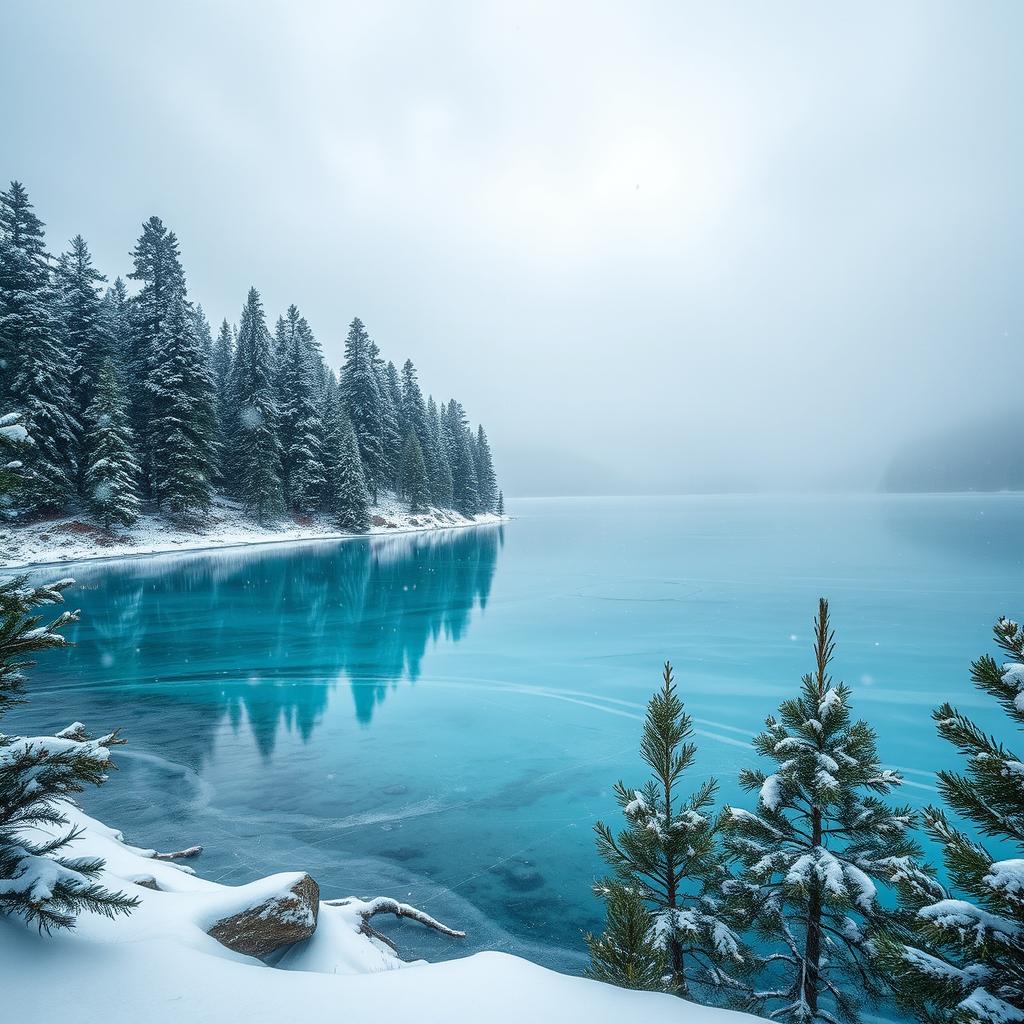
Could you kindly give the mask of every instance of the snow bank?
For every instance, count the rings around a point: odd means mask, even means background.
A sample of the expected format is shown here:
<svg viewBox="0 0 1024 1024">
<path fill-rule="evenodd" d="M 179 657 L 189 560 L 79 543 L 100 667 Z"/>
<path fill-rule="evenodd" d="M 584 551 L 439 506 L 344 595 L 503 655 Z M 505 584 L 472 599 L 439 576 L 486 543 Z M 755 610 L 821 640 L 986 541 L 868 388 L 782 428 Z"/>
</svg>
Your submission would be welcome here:
<svg viewBox="0 0 1024 1024">
<path fill-rule="evenodd" d="M 142 516 L 133 527 L 110 532 L 71 516 L 32 525 L 0 524 L 0 569 L 12 570 L 50 564 L 261 544 L 349 538 L 354 535 L 338 531 L 327 518 L 314 517 L 306 524 L 283 523 L 275 527 L 261 527 L 246 519 L 237 505 L 222 498 L 217 498 L 207 527 L 201 530 L 181 528 L 155 516 Z M 370 535 L 376 535 L 461 527 L 507 521 L 507 517 L 487 513 L 468 518 L 448 509 L 431 509 L 424 513 L 410 514 L 402 501 L 387 496 L 371 510 Z"/>
<path fill-rule="evenodd" d="M 11 1020 L 48 1019 L 64 1005 L 80 1024 L 179 1024 L 228 1024 L 237 1020 L 252 1024 L 300 1020 L 314 1024 L 343 1020 L 354 1022 L 417 1020 L 421 1024 L 498 1024 L 644 1021 L 648 1024 L 695 1022 L 702 1024 L 753 1024 L 755 1017 L 696 1006 L 665 995 L 630 992 L 587 980 L 561 975 L 512 956 L 491 952 L 437 964 L 404 964 L 384 944 L 359 934 L 357 910 L 321 902 L 318 929 L 312 938 L 289 948 L 274 967 L 230 951 L 205 934 L 204 925 L 214 916 L 251 905 L 254 897 L 284 890 L 297 876 L 279 875 L 234 888 L 205 880 L 174 862 L 154 860 L 150 851 L 126 845 L 120 834 L 70 806 L 67 817 L 84 830 L 74 852 L 107 859 L 102 884 L 138 896 L 142 902 L 130 917 L 113 920 L 85 914 L 74 931 L 42 937 L 16 920 L 0 917 L 0 977 L 5 1013 Z"/>
</svg>

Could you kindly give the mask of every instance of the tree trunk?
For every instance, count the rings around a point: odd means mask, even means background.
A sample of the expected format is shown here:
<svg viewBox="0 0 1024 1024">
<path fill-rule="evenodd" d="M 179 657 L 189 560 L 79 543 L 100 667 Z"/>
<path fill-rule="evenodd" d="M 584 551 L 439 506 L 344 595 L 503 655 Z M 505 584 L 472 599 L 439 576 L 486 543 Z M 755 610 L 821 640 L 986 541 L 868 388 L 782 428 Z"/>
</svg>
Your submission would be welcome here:
<svg viewBox="0 0 1024 1024">
<path fill-rule="evenodd" d="M 808 901 L 803 982 L 803 999 L 812 1013 L 816 1014 L 818 1007 L 821 949 L 821 930 L 822 908 L 820 885 L 815 878 Z M 822 839 L 822 823 L 820 811 L 815 807 L 812 811 L 812 840 L 815 848 L 820 847 Z"/>
</svg>

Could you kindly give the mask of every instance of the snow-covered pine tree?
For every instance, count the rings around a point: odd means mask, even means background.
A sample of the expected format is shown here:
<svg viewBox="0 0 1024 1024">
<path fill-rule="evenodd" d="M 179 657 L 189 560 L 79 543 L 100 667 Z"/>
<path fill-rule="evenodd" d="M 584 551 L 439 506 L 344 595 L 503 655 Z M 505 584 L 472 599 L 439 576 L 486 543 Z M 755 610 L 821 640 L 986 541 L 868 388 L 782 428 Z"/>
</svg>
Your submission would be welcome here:
<svg viewBox="0 0 1024 1024">
<path fill-rule="evenodd" d="M 448 403 L 443 415 L 444 442 L 452 472 L 454 509 L 466 516 L 474 516 L 479 510 L 479 493 L 473 449 L 474 439 L 469 429 L 464 411 L 460 403 L 453 399 Z"/>
<path fill-rule="evenodd" d="M 90 784 L 101 784 L 114 766 L 109 757 L 110 747 L 122 742 L 115 733 L 89 740 L 81 723 L 75 723 L 55 736 L 21 737 L 0 734 L 0 885 L 0 913 L 19 917 L 43 931 L 74 927 L 76 916 L 85 910 L 110 917 L 130 911 L 139 902 L 121 892 L 109 892 L 96 879 L 104 864 L 99 859 L 69 856 L 65 850 L 78 836 L 74 829 L 68 830 L 61 803 Z M 77 619 L 77 613 L 64 612 L 47 624 L 37 609 L 44 605 L 61 603 L 70 579 L 32 588 L 24 576 L 0 581 L 0 719 L 12 705 L 23 702 L 24 670 L 33 664 L 32 656 L 41 651 L 67 644 L 60 630 Z M 34 830 L 41 825 L 51 837 L 43 838 Z"/>
<path fill-rule="evenodd" d="M 0 389 L 14 411 L 19 412 L 34 444 L 24 452 L 25 478 L 20 498 L 31 511 L 61 511 L 73 493 L 76 472 L 75 456 L 80 428 L 74 410 L 68 375 L 69 361 L 60 344 L 60 322 L 57 314 L 58 298 L 52 280 L 49 257 L 45 249 L 43 225 L 34 212 L 24 187 L 14 180 L 7 192 L 0 193 L 0 359 L 5 370 L 0 375 Z"/>
<path fill-rule="evenodd" d="M 180 295 L 171 302 L 161 321 L 160 333 L 151 351 L 151 367 L 147 377 L 148 403 L 150 414 L 150 470 L 154 497 L 160 512 L 180 521 L 199 523 L 209 514 L 212 503 L 212 481 L 217 460 L 214 387 L 207 361 L 196 334 L 194 313 Z"/>
<path fill-rule="evenodd" d="M 80 234 L 71 240 L 69 249 L 58 257 L 56 278 L 60 301 L 59 311 L 63 327 L 62 335 L 63 347 L 70 361 L 70 387 L 76 418 L 83 427 L 85 415 L 94 398 L 99 373 L 109 352 L 110 338 L 105 328 L 101 311 L 100 284 L 107 279 L 94 268 L 87 244 Z M 84 461 L 80 448 L 77 460 L 79 467 L 79 487 L 84 486 Z"/>
<path fill-rule="evenodd" d="M 317 381 L 308 342 L 300 329 L 301 319 L 297 307 L 291 305 L 287 317 L 280 322 L 278 395 L 281 448 L 282 480 L 287 503 L 296 514 L 311 514 L 320 502 L 325 482 L 324 469 L 324 428 L 317 400 Z"/>
<path fill-rule="evenodd" d="M 133 269 L 128 278 L 142 282 L 142 287 L 131 303 L 131 342 L 129 347 L 127 373 L 129 410 L 131 423 L 139 448 L 139 458 L 144 487 L 149 494 L 153 491 L 151 447 L 154 439 L 150 403 L 155 388 L 160 388 L 160 381 L 151 380 L 155 365 L 154 354 L 161 339 L 164 320 L 172 304 L 179 299 L 185 301 L 187 290 L 176 235 L 167 229 L 159 217 L 152 216 L 143 225 L 142 232 L 132 252 Z"/>
<path fill-rule="evenodd" d="M 650 911 L 652 924 L 649 940 L 664 949 L 667 969 L 663 990 L 687 997 L 694 986 L 701 991 L 732 985 L 731 972 L 744 969 L 750 958 L 733 927 L 741 918 L 722 905 L 720 888 L 726 876 L 719 841 L 719 824 L 711 813 L 718 782 L 709 778 L 690 796 L 679 794 L 678 785 L 696 756 L 692 722 L 677 694 L 670 663 L 665 663 L 661 687 L 648 702 L 640 750 L 653 775 L 638 790 L 618 781 L 613 792 L 627 822 L 618 835 L 601 820 L 595 826 L 598 852 L 614 872 L 614 879 L 596 884 L 596 895 L 621 895 L 616 884 L 640 896 Z M 642 943 L 626 958 L 650 958 Z M 597 943 L 600 950 L 615 942 L 610 931 Z M 593 964 L 595 969 L 611 970 L 610 960 Z M 629 908 L 615 907 L 616 914 Z"/>
<path fill-rule="evenodd" d="M 251 287 L 243 310 L 230 379 L 232 413 L 228 434 L 230 481 L 234 492 L 258 522 L 270 521 L 282 513 L 284 506 L 280 477 L 281 456 L 271 360 L 271 342 L 259 293 Z"/>
<path fill-rule="evenodd" d="M 213 348 L 213 339 L 210 324 L 201 304 L 196 304 L 192 311 L 193 324 L 200 350 L 205 360 L 212 380 Z"/>
<path fill-rule="evenodd" d="M 505 512 L 503 494 L 503 492 L 499 490 L 498 495 L 496 509 L 496 514 L 499 516 L 504 516 Z"/>
<path fill-rule="evenodd" d="M 434 453 L 436 470 L 430 479 L 432 503 L 438 507 L 447 508 L 453 507 L 453 481 L 451 467 L 443 437 L 440 412 L 432 396 L 428 396 L 427 405 L 427 422 L 430 433 L 430 447 Z"/>
<path fill-rule="evenodd" d="M 223 463 L 228 454 L 227 428 L 231 418 L 230 413 L 229 384 L 233 354 L 233 334 L 227 319 L 223 320 L 214 343 L 211 359 L 211 365 L 215 394 L 215 405 L 217 429 L 217 446 L 219 454 L 217 470 L 217 481 L 222 484 L 229 474 Z"/>
<path fill-rule="evenodd" d="M 911 876 L 900 887 L 901 904 L 908 913 L 910 936 L 888 936 L 880 945 L 880 963 L 894 980 L 899 1001 L 927 1024 L 1006 1024 L 1024 1020 L 1024 761 L 947 702 L 933 712 L 939 734 L 967 758 L 965 775 L 943 770 L 938 773 L 939 789 L 947 805 L 981 834 L 998 842 L 999 855 L 954 826 L 942 809 L 930 805 L 924 813 L 925 828 L 941 847 L 953 893 L 932 882 L 930 886 Z M 995 642 L 1011 660 L 1000 663 L 988 654 L 971 664 L 974 685 L 995 699 L 1019 730 L 1024 724 L 1024 628 L 1005 617 L 995 625 Z"/>
<path fill-rule="evenodd" d="M 400 385 L 401 391 L 400 422 L 404 436 L 413 430 L 420 445 L 432 499 L 438 471 L 437 462 L 436 440 L 429 426 L 427 406 L 418 382 L 416 369 L 411 360 L 406 360 L 402 369 Z"/>
<path fill-rule="evenodd" d="M 321 498 L 323 509 L 329 511 L 334 509 L 338 493 L 342 441 L 348 428 L 345 422 L 347 417 L 340 397 L 337 379 L 333 371 L 328 369 L 321 401 L 321 416 L 324 428 L 323 454 L 324 482 Z"/>
<path fill-rule="evenodd" d="M 392 490 L 398 490 L 404 454 L 404 435 L 401 429 L 401 390 L 396 367 L 390 361 L 386 364 L 375 355 L 375 365 L 381 397 L 382 429 L 382 450 L 384 454 L 386 486 Z"/>
<path fill-rule="evenodd" d="M 131 306 L 126 285 L 121 277 L 117 277 L 112 285 L 107 288 L 100 305 L 100 317 L 101 325 L 107 339 L 105 349 L 112 360 L 126 395 L 128 386 L 128 369 L 131 347 Z"/>
<path fill-rule="evenodd" d="M 473 450 L 477 481 L 479 511 L 490 513 L 494 511 L 497 494 L 497 484 L 492 455 L 487 437 L 481 424 L 479 425 Z"/>
<path fill-rule="evenodd" d="M 757 752 L 777 763 L 772 773 L 747 768 L 740 772 L 741 787 L 760 794 L 756 812 L 727 807 L 723 817 L 727 851 L 742 871 L 723 886 L 729 903 L 737 913 L 749 913 L 763 946 L 771 950 L 762 957 L 761 985 L 752 992 L 752 1005 L 774 1020 L 797 1022 L 858 1021 L 858 1006 L 882 993 L 883 979 L 871 957 L 873 937 L 892 924 L 892 915 L 878 899 L 877 883 L 892 885 L 911 872 L 920 851 L 910 835 L 916 819 L 908 807 L 891 808 L 880 798 L 902 783 L 898 774 L 879 765 L 874 731 L 862 720 L 852 721 L 849 689 L 842 683 L 833 684 L 828 669 L 836 647 L 826 600 L 821 599 L 814 624 L 816 672 L 803 676 L 801 695 L 780 704 L 779 718 L 767 717 L 765 730 L 753 739 Z"/>
<path fill-rule="evenodd" d="M 365 532 L 369 526 L 369 502 L 356 435 L 350 423 L 345 418 L 342 422 L 342 433 L 338 450 L 336 492 L 334 510 L 334 517 L 340 529 L 358 533 Z"/>
<path fill-rule="evenodd" d="M 379 489 L 385 484 L 387 469 L 382 443 L 382 402 L 373 360 L 374 349 L 362 321 L 355 317 L 350 325 L 345 347 L 345 357 L 340 380 L 340 393 L 357 440 L 366 484 L 375 502 Z"/>
<path fill-rule="evenodd" d="M 140 508 L 138 485 L 139 468 L 134 458 L 134 440 L 127 418 L 118 377 L 108 358 L 103 363 L 96 380 L 91 403 L 85 413 L 84 476 L 84 499 L 90 510 L 108 531 L 114 522 L 129 526 L 137 520 Z"/>
<path fill-rule="evenodd" d="M 400 488 L 402 495 L 409 504 L 409 511 L 415 513 L 424 511 L 431 500 L 426 470 L 419 442 L 414 431 L 410 428 L 403 453 L 400 477 Z"/>
<path fill-rule="evenodd" d="M 0 414 L 0 519 L 10 519 L 15 518 L 20 499 L 20 491 L 25 479 L 24 464 L 20 456 L 26 447 L 32 445 L 32 440 L 22 422 L 22 416 L 18 413 Z"/>
<path fill-rule="evenodd" d="M 658 941 L 654 917 L 639 890 L 616 882 L 606 882 L 600 887 L 606 908 L 606 926 L 601 936 L 585 935 L 591 962 L 586 974 L 592 978 L 629 989 L 656 991 L 665 991 L 665 977 L 669 972 L 668 958 L 663 944 Z"/>
</svg>

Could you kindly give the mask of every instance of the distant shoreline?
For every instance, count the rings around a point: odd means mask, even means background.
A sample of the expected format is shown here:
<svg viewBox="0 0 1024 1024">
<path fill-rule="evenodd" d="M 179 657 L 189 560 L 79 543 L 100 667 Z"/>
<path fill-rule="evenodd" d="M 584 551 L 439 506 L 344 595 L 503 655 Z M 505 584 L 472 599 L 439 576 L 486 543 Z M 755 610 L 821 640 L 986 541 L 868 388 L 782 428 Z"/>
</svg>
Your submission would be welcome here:
<svg viewBox="0 0 1024 1024">
<path fill-rule="evenodd" d="M 418 515 L 386 505 L 372 509 L 373 520 L 383 520 L 373 525 L 363 534 L 335 530 L 320 522 L 281 529 L 263 528 L 245 521 L 237 510 L 220 507 L 218 511 L 226 514 L 212 530 L 194 533 L 147 516 L 135 527 L 118 535 L 118 539 L 97 541 L 103 532 L 70 516 L 54 521 L 10 528 L 0 534 L 0 546 L 5 547 L 10 539 L 15 542 L 11 558 L 0 561 L 0 572 L 6 573 L 51 568 L 82 563 L 149 558 L 172 554 L 192 554 L 245 547 L 347 540 L 499 524 L 509 521 L 509 517 L 486 513 L 469 518 L 448 510 L 434 510 Z"/>
</svg>

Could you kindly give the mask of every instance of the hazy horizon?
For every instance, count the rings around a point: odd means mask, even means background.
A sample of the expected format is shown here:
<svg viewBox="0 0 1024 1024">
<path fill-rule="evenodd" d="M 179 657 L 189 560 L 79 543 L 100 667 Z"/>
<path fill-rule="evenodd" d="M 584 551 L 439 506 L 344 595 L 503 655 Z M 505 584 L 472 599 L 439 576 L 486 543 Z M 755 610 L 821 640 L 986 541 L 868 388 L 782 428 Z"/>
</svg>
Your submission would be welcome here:
<svg viewBox="0 0 1024 1024">
<path fill-rule="evenodd" d="M 273 320 L 293 301 L 309 320 L 332 366 L 339 366 L 348 321 L 359 315 L 387 359 L 415 361 L 425 390 L 457 397 L 488 430 L 504 492 L 522 496 L 871 491 L 906 446 L 1013 413 L 1024 368 L 1022 268 L 1024 143 L 1014 130 L 1024 92 L 1019 50 L 1024 9 L 1015 3 L 863 5 L 842 10 L 809 4 L 596 4 L 438 5 L 229 4 L 153 9 L 115 2 L 7 5 L 1 17 L 9 43 L 0 81 L 7 96 L 0 176 L 25 183 L 55 254 L 80 232 L 107 276 L 126 275 L 142 220 L 155 213 L 178 235 L 191 294 L 213 322 L 237 320 L 248 287 L 256 285 Z"/>
</svg>

